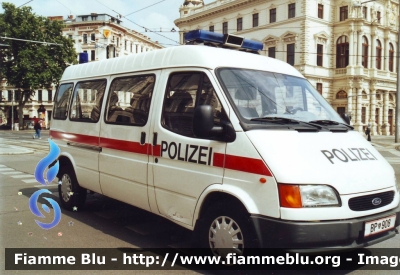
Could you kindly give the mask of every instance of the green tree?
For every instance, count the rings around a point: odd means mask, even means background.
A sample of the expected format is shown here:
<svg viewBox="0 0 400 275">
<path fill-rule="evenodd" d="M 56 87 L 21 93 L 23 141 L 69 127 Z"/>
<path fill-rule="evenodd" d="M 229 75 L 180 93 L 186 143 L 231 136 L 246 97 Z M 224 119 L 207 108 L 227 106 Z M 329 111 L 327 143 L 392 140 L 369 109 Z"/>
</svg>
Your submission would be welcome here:
<svg viewBox="0 0 400 275">
<path fill-rule="evenodd" d="M 45 17 L 34 14 L 31 7 L 26 6 L 19 8 L 10 3 L 3 2 L 2 6 L 4 13 L 0 15 L 0 36 L 5 36 L 9 38 L 47 42 L 48 44 L 29 42 L 19 40 L 3 39 L 11 46 L 0 48 L 0 76 L 6 79 L 9 85 L 16 87 L 20 94 L 18 102 L 18 113 L 20 126 L 23 122 L 23 108 L 30 98 L 35 95 L 35 89 L 49 88 L 53 84 L 57 86 L 64 70 L 68 65 L 68 63 L 77 64 L 77 55 L 73 46 L 72 40 L 62 35 L 62 29 L 65 23 L 61 21 L 52 21 Z M 54 45 L 49 43 L 56 43 L 60 45 Z"/>
</svg>

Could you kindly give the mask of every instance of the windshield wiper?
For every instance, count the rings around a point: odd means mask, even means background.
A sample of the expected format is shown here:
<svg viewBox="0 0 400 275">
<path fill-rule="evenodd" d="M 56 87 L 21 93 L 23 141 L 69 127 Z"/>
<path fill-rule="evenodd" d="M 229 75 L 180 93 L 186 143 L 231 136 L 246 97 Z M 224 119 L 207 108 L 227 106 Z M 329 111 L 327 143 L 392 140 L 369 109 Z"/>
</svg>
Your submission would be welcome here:
<svg viewBox="0 0 400 275">
<path fill-rule="evenodd" d="M 252 118 L 251 121 L 266 121 L 272 123 L 283 124 L 281 125 L 290 124 L 305 124 L 311 126 L 315 128 L 322 129 L 322 127 L 316 124 L 314 124 L 306 122 L 288 118 L 280 117 L 261 117 L 257 118 Z"/>
<path fill-rule="evenodd" d="M 347 124 L 338 122 L 337 121 L 327 120 L 313 120 L 315 121 L 311 121 L 308 123 L 312 123 L 325 126 L 335 125 L 336 127 L 336 125 L 345 126 L 353 130 L 355 128 Z"/>
</svg>

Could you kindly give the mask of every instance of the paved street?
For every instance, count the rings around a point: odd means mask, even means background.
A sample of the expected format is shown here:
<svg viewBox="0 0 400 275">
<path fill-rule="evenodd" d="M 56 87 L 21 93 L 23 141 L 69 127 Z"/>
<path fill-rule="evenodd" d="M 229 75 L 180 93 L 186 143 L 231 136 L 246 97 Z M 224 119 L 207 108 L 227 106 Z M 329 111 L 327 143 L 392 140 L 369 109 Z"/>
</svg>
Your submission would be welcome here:
<svg viewBox="0 0 400 275">
<path fill-rule="evenodd" d="M 17 248 L 21 247 L 32 248 L 69 248 L 125 248 L 187 247 L 191 236 L 190 232 L 166 220 L 128 205 L 116 201 L 97 194 L 89 195 L 86 204 L 85 210 L 81 212 L 69 212 L 62 209 L 62 218 L 60 224 L 56 227 L 47 231 L 40 228 L 35 224 L 34 217 L 29 209 L 28 200 L 33 193 L 44 186 L 38 184 L 33 175 L 36 166 L 39 160 L 46 156 L 48 151 L 48 131 L 42 131 L 42 139 L 32 139 L 33 131 L 21 131 L 17 132 L 5 131 L 0 131 L 0 230 L 1 242 L 0 259 L 2 268 L 0 274 L 53 274 L 55 271 L 38 271 L 34 272 L 22 271 L 4 271 L 4 248 Z M 397 177 L 400 180 L 400 152 L 390 137 L 373 138 L 374 145 L 392 165 L 396 171 Z M 133 274 L 134 271 L 56 271 L 60 274 Z M 400 247 L 400 238 L 398 234 L 395 238 L 379 244 L 373 247 Z M 388 272 L 360 271 L 337 271 L 331 274 L 388 274 Z M 221 274 L 225 272 L 209 271 L 189 271 L 170 271 L 176 274 Z M 48 189 L 52 192 L 52 198 L 58 202 L 57 184 L 53 182 Z M 232 271 L 228 274 L 250 274 L 246 271 Z M 286 272 L 265 271 L 265 274 L 282 274 Z M 147 271 L 151 274 L 162 274 L 167 273 L 160 271 Z"/>
</svg>

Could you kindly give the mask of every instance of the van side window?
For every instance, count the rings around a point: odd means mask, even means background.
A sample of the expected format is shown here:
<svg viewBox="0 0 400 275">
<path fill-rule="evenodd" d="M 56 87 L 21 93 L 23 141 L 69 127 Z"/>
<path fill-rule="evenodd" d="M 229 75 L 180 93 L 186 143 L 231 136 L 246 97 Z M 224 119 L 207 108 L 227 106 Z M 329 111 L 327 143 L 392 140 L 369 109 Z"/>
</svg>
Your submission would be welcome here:
<svg viewBox="0 0 400 275">
<path fill-rule="evenodd" d="M 74 91 L 70 114 L 70 120 L 74 121 L 85 122 L 98 122 L 100 116 L 100 112 L 101 108 L 106 85 L 106 80 L 95 80 L 91 81 L 78 82 L 76 86 Z"/>
<path fill-rule="evenodd" d="M 155 75 L 140 75 L 114 79 L 111 85 L 108 96 L 105 117 L 106 124 L 107 123 L 129 125 L 143 126 L 147 123 L 152 95 L 154 87 L 155 79 Z"/>
<path fill-rule="evenodd" d="M 211 105 L 214 111 L 214 124 L 219 125 L 221 117 L 227 118 L 217 97 L 214 89 L 208 77 L 203 73 L 197 72 L 173 73 L 169 79 L 163 106 L 162 118 L 161 122 L 163 127 L 175 133 L 189 137 L 194 137 L 192 128 L 194 111 L 196 106 L 203 105 Z"/>
<path fill-rule="evenodd" d="M 73 85 L 72 83 L 67 83 L 69 84 L 64 84 L 60 85 L 60 86 L 55 97 L 55 99 L 53 117 L 55 119 L 65 120 L 67 117 L 67 113 L 69 105 L 69 101 L 71 93 L 72 93 Z"/>
</svg>

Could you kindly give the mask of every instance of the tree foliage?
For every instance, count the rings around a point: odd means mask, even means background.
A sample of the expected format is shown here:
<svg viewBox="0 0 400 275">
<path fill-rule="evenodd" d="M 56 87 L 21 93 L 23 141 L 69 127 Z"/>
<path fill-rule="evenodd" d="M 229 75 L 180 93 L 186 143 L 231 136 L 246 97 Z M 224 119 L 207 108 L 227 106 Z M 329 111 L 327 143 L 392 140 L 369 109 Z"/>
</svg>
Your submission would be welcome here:
<svg viewBox="0 0 400 275">
<path fill-rule="evenodd" d="M 52 21 L 45 17 L 34 14 L 31 7 L 26 6 L 19 8 L 10 3 L 3 2 L 2 6 L 4 13 L 0 15 L 0 36 L 4 36 L 11 38 L 61 44 L 57 45 L 45 44 L 7 39 L 0 40 L 2 44 L 8 43 L 10 47 L 0 47 L 0 76 L 6 80 L 9 85 L 13 86 L 20 91 L 21 95 L 18 102 L 19 112 L 19 123 L 22 124 L 23 116 L 23 108 L 25 104 L 34 94 L 36 89 L 44 89 L 49 88 L 53 84 L 57 86 L 64 70 L 68 66 L 67 62 L 73 64 L 77 63 L 77 55 L 74 48 L 72 40 L 62 35 L 62 29 L 65 23 L 61 21 Z"/>
</svg>

